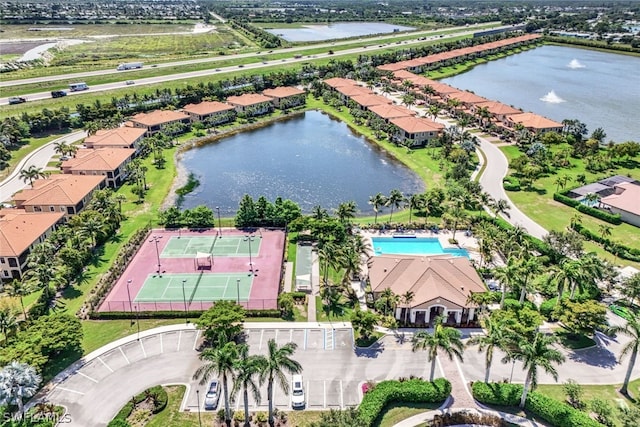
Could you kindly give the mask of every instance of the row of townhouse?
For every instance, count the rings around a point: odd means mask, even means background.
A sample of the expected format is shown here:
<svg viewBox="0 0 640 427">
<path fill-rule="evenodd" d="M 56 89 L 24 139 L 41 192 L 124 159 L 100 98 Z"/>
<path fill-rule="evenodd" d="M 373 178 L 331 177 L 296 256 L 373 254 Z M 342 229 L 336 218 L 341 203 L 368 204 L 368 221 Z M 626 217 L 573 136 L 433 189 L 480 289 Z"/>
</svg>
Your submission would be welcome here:
<svg viewBox="0 0 640 427">
<path fill-rule="evenodd" d="M 247 94 L 229 97 L 226 103 L 205 101 L 198 104 L 188 104 L 182 111 L 160 110 L 135 115 L 119 128 L 98 131 L 84 139 L 84 148 L 79 149 L 72 158 L 61 162 L 61 174 L 53 174 L 43 179 L 34 180 L 30 187 L 12 196 L 16 208 L 0 210 L 0 280 L 5 281 L 22 277 L 25 270 L 27 257 L 34 246 L 44 241 L 58 226 L 83 209 L 88 203 L 94 191 L 105 187 L 118 188 L 126 178 L 126 165 L 133 159 L 142 140 L 172 124 L 179 123 L 189 124 L 194 122 L 207 120 L 214 125 L 235 119 L 235 114 L 249 112 L 253 115 L 265 114 L 274 108 L 288 108 L 305 103 L 306 92 L 290 86 L 264 90 L 262 94 Z"/>
<path fill-rule="evenodd" d="M 418 117 L 416 113 L 404 107 L 395 104 L 386 97 L 375 94 L 367 88 L 359 85 L 355 80 L 341 78 L 332 78 L 324 80 L 324 84 L 338 95 L 344 102 L 353 101 L 360 109 L 374 113 L 387 123 L 395 126 L 397 130 L 393 138 L 399 145 L 410 141 L 413 146 L 423 146 L 433 139 L 438 137 L 444 129 L 443 125 L 423 117 Z"/>
</svg>

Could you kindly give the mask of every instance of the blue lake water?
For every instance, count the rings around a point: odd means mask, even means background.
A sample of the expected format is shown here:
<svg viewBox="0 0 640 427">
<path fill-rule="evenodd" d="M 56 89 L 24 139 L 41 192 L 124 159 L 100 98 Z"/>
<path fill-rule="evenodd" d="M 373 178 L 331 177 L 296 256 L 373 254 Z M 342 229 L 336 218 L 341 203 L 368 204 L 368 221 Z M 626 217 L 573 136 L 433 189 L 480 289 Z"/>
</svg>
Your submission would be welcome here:
<svg viewBox="0 0 640 427">
<path fill-rule="evenodd" d="M 447 84 L 472 91 L 479 95 L 546 116 L 554 120 L 578 119 L 586 124 L 590 132 L 599 127 L 603 128 L 607 135 L 606 141 L 622 142 L 629 140 L 640 141 L 640 57 L 561 46 L 543 46 L 538 48 L 476 66 L 470 71 L 442 80 Z"/>
<path fill-rule="evenodd" d="M 399 237 L 372 237 L 372 244 L 375 255 L 389 254 L 420 255 L 448 254 L 454 256 L 460 256 L 469 257 L 468 252 L 464 249 L 455 249 L 457 248 L 448 249 L 444 249 L 437 238 L 421 238 L 417 237 L 413 238 Z"/>
<path fill-rule="evenodd" d="M 203 204 L 213 208 L 219 206 L 222 214 L 234 215 L 244 194 L 249 194 L 255 199 L 263 195 L 272 202 L 278 196 L 298 202 L 303 211 L 307 213 L 317 204 L 331 211 L 341 203 L 354 200 L 362 214 L 374 214 L 368 202 L 369 197 L 379 192 L 389 194 L 391 190 L 398 189 L 405 194 L 424 192 L 423 182 L 416 174 L 367 139 L 351 132 L 346 124 L 317 111 L 309 111 L 304 114 L 257 129 L 237 134 L 213 143 L 192 149 L 184 153 L 180 162 L 187 171 L 195 174 L 201 183 L 195 191 L 185 196 L 182 206 L 187 209 Z"/>
<path fill-rule="evenodd" d="M 342 23 L 334 23 L 327 25 L 320 24 L 316 25 L 306 25 L 302 28 L 287 28 L 265 29 L 270 33 L 277 35 L 286 40 L 292 42 L 315 41 L 346 38 L 377 34 L 391 33 L 395 31 L 406 31 L 413 30 L 416 28 L 391 24 L 374 22 L 344 22 Z"/>
</svg>

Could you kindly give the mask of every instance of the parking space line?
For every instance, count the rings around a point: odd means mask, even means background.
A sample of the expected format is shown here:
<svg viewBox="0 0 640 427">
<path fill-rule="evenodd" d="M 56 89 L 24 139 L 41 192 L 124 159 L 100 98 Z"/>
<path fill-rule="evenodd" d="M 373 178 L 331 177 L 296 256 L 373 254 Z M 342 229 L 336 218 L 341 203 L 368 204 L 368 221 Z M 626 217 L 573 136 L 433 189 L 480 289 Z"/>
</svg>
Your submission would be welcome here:
<svg viewBox="0 0 640 427">
<path fill-rule="evenodd" d="M 122 347 L 118 347 L 121 353 L 125 360 L 126 360 L 127 364 L 130 364 L 130 361 L 129 360 L 122 349 Z"/>
<path fill-rule="evenodd" d="M 177 346 L 177 350 L 175 351 L 179 352 L 180 351 L 180 347 L 181 335 L 182 331 L 179 331 Z"/>
<path fill-rule="evenodd" d="M 311 401 L 310 398 L 310 382 L 311 381 L 307 380 L 306 387 L 306 402 L 305 406 L 308 407 Z"/>
<path fill-rule="evenodd" d="M 77 394 L 82 395 L 86 394 L 85 393 L 78 391 L 66 388 L 59 386 L 56 387 L 56 388 L 61 390 Z"/>
<path fill-rule="evenodd" d="M 162 355 L 163 351 L 163 334 L 159 334 L 160 340 L 160 352 Z"/>
<path fill-rule="evenodd" d="M 327 328 L 323 329 L 323 349 L 327 350 L 326 349 L 327 335 Z"/>
<path fill-rule="evenodd" d="M 146 358 L 147 358 L 146 350 L 145 350 L 142 340 L 139 340 L 140 345 L 145 359 Z"/>
<path fill-rule="evenodd" d="M 112 373 L 115 371 L 102 360 L 104 359 L 101 359 L 98 355 L 97 359 Z"/>
<path fill-rule="evenodd" d="M 98 380 L 95 379 L 79 371 L 76 371 L 76 373 L 94 382 L 94 383 L 98 383 Z"/>
<path fill-rule="evenodd" d="M 323 408 L 325 408 L 327 407 L 326 400 L 326 381 L 323 381 Z"/>
<path fill-rule="evenodd" d="M 261 332 L 259 344 L 259 350 L 261 350 L 262 346 L 263 337 L 264 331 L 264 329 L 261 329 Z"/>
<path fill-rule="evenodd" d="M 196 332 L 196 334 L 193 346 L 193 348 L 191 348 L 195 351 L 197 347 L 198 340 L 200 332 L 199 328 Z"/>
<path fill-rule="evenodd" d="M 290 337 L 289 342 L 293 342 L 293 329 L 290 329 Z"/>
<path fill-rule="evenodd" d="M 304 332 L 303 349 L 305 350 L 307 349 L 307 345 L 308 333 L 307 335 L 308 329 L 306 328 L 305 327 Z"/>
<path fill-rule="evenodd" d="M 344 381 L 340 380 L 340 408 L 343 409 L 344 409 L 344 403 L 343 382 Z"/>
<path fill-rule="evenodd" d="M 277 343 L 278 335 L 278 329 L 275 329 L 275 335 L 274 339 Z"/>
</svg>

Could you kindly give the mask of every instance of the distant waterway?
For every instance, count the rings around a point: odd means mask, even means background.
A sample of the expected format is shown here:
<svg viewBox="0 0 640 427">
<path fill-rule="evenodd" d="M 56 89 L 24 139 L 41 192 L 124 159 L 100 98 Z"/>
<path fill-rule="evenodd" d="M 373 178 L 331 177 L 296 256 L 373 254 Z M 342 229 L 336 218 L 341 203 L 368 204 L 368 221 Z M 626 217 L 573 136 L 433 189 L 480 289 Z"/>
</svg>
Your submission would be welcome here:
<svg viewBox="0 0 640 427">
<path fill-rule="evenodd" d="M 557 121 L 574 118 L 586 123 L 590 132 L 601 126 L 607 134 L 606 141 L 613 140 L 619 142 L 630 140 L 640 141 L 640 57 L 561 46 L 543 46 L 535 49 L 476 66 L 472 70 L 443 80 L 447 84 L 472 91 L 479 95 L 546 116 Z"/>
<path fill-rule="evenodd" d="M 334 23 L 326 25 L 305 25 L 301 28 L 285 28 L 267 29 L 267 31 L 284 39 L 291 42 L 321 41 L 323 40 L 338 39 L 378 34 L 390 33 L 400 31 L 409 31 L 416 28 L 391 24 L 375 22 L 344 22 L 342 23 Z"/>
<path fill-rule="evenodd" d="M 346 124 L 318 111 L 309 111 L 303 114 L 256 129 L 240 133 L 218 141 L 186 151 L 179 161 L 179 169 L 192 174 L 201 182 L 195 191 L 184 196 L 182 207 L 190 208 L 203 204 L 212 208 L 219 207 L 222 215 L 234 215 L 244 194 L 249 194 L 255 199 L 263 195 L 272 201 L 279 196 L 299 203 L 304 212 L 310 212 L 314 206 L 319 205 L 331 212 L 341 203 L 354 200 L 361 214 L 373 214 L 372 209 L 368 202 L 370 196 L 380 192 L 387 195 L 393 189 L 398 189 L 406 194 L 424 192 L 424 185 L 419 176 L 376 145 L 365 138 L 352 132 Z"/>
</svg>

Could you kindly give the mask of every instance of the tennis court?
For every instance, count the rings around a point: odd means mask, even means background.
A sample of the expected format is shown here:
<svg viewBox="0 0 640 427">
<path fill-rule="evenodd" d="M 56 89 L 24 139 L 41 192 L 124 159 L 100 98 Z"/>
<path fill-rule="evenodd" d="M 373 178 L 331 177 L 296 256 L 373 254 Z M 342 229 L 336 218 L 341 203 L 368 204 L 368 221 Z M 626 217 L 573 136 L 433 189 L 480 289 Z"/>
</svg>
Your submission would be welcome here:
<svg viewBox="0 0 640 427">
<path fill-rule="evenodd" d="M 161 303 L 168 302 L 183 302 L 204 301 L 229 300 L 248 301 L 255 275 L 244 273 L 211 273 L 173 274 L 151 274 L 147 276 L 142 287 L 133 300 L 140 303 L 156 302 Z"/>
<path fill-rule="evenodd" d="M 260 250 L 262 236 L 230 236 L 224 235 L 220 236 L 216 233 L 215 235 L 201 236 L 171 236 L 160 256 L 162 258 L 193 258 L 199 253 L 204 253 L 222 257 L 247 257 L 250 255 L 258 257 Z"/>
</svg>

